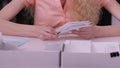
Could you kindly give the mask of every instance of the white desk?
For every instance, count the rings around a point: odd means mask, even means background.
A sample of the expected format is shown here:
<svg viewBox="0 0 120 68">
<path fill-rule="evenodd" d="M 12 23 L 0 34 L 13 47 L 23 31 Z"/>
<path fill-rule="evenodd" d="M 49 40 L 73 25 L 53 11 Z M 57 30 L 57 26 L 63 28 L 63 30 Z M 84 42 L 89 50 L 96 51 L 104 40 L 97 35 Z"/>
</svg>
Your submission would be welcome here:
<svg viewBox="0 0 120 68">
<path fill-rule="evenodd" d="M 62 63 L 61 61 L 62 66 L 61 64 L 62 67 L 60 68 L 119 68 L 120 66 L 120 57 L 111 58 L 113 57 L 111 57 L 111 53 L 91 53 L 93 52 L 89 53 L 85 53 L 77 52 L 72 52 L 68 51 L 68 52 L 64 50 L 62 53 L 62 58 L 61 56 L 62 60 L 61 58 Z M 116 42 L 120 43 L 120 37 L 107 37 L 105 38 L 100 38 L 92 39 L 93 42 Z M 74 49 L 74 46 L 73 47 Z"/>
<path fill-rule="evenodd" d="M 59 56 L 60 56 L 59 54 L 62 46 L 61 45 L 65 39 L 55 40 L 57 41 L 43 41 L 39 39 L 35 38 L 29 38 L 28 42 L 25 44 L 19 47 L 18 50 L 14 51 L 0 51 L 0 68 L 59 68 Z M 113 42 L 120 42 L 120 37 L 108 37 L 104 38 L 98 38 L 91 40 L 95 42 L 96 42 L 100 41 L 98 42 L 103 42 L 107 41 L 111 42 L 115 41 Z M 7 37 L 14 37 L 12 36 L 4 36 Z M 73 39 L 80 39 L 78 38 L 72 38 Z M 66 39 L 70 39 L 70 38 L 66 38 Z M 47 49 L 46 47 L 47 45 Z M 51 47 L 52 46 L 54 47 Z M 40 58 L 41 57 L 43 58 Z M 49 66 L 46 66 L 47 65 Z"/>
<path fill-rule="evenodd" d="M 49 41 L 42 41 L 41 39 L 35 38 L 28 38 L 28 42 L 18 48 L 22 51 L 40 51 L 44 50 L 46 45 L 49 45 L 47 46 L 52 45 L 61 45 L 65 40 L 72 39 L 80 39 L 81 41 L 81 39 L 76 37 L 74 38 L 65 37 L 64 39 L 64 37 L 61 39 Z M 100 38 L 92 39 L 93 42 L 120 42 L 120 37 L 103 37 L 105 38 Z M 14 36 L 4 36 L 7 37 L 11 37 L 9 38 L 14 37 L 16 36 Z"/>
<path fill-rule="evenodd" d="M 35 38 L 28 38 L 28 42 L 18 48 L 17 50 L 0 51 L 0 68 L 59 68 L 59 62 L 60 50 L 62 49 L 62 45 L 60 45 L 60 42 L 56 41 L 43 41 L 39 39 Z M 4 36 L 7 37 L 11 38 L 15 38 L 17 37 L 9 36 Z"/>
</svg>

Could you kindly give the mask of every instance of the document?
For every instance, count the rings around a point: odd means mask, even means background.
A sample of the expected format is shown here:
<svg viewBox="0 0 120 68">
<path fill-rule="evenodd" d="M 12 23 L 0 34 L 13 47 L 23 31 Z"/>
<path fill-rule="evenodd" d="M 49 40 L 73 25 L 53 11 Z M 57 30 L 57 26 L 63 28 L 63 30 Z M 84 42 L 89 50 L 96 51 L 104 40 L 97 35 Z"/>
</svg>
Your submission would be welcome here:
<svg viewBox="0 0 120 68">
<path fill-rule="evenodd" d="M 93 42 L 93 52 L 98 53 L 109 53 L 116 52 L 120 52 L 120 44 L 117 42 Z"/>
<path fill-rule="evenodd" d="M 90 26 L 91 22 L 87 21 L 77 21 L 75 22 L 69 22 L 62 26 L 57 29 L 56 28 L 56 33 L 59 34 L 64 34 L 68 33 L 72 30 L 79 30 L 80 28 Z"/>
<path fill-rule="evenodd" d="M 116 42 L 93 42 L 90 40 L 66 40 L 64 43 L 64 51 L 67 52 L 74 52 L 87 53 L 107 53 L 120 52 L 120 43 Z"/>
<path fill-rule="evenodd" d="M 86 53 L 90 53 L 91 51 L 91 41 L 89 40 L 66 40 L 64 44 L 65 46 L 64 51 L 67 52 L 75 52 Z"/>
</svg>

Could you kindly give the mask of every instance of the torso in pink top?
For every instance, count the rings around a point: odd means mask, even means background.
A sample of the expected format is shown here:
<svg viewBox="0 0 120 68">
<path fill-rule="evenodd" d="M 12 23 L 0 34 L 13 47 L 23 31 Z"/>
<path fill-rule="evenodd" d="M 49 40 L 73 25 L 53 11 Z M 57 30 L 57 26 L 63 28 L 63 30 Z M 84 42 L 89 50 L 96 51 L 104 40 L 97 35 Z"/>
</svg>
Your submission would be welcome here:
<svg viewBox="0 0 120 68">
<path fill-rule="evenodd" d="M 50 26 L 56 28 L 62 25 L 71 20 L 70 17 L 71 16 L 70 13 L 71 8 L 72 4 L 72 2 L 71 4 L 72 0 L 66 0 L 66 3 L 64 9 L 62 8 L 61 1 L 59 0 L 24 0 L 25 5 L 28 6 L 30 4 L 34 4 L 35 8 L 35 25 L 45 25 Z M 101 0 L 100 6 L 101 4 L 102 6 L 108 1 L 110 0 Z"/>
<path fill-rule="evenodd" d="M 48 25 L 54 27 L 58 27 L 58 25 L 60 25 L 64 23 L 65 21 L 65 17 L 64 12 L 61 5 L 60 0 L 43 0 L 39 1 L 41 0 L 36 0 L 35 16 L 35 24 L 38 25 Z"/>
<path fill-rule="evenodd" d="M 70 5 L 70 1 L 72 0 L 66 0 L 66 3 L 64 9 L 62 8 L 61 1 L 59 0 L 22 0 L 26 6 L 29 6 L 31 4 L 35 6 L 35 23 L 34 21 L 35 25 L 45 25 L 50 26 L 54 28 L 56 28 L 66 23 L 66 21 L 71 20 L 69 19 L 70 17 L 69 13 Z"/>
</svg>

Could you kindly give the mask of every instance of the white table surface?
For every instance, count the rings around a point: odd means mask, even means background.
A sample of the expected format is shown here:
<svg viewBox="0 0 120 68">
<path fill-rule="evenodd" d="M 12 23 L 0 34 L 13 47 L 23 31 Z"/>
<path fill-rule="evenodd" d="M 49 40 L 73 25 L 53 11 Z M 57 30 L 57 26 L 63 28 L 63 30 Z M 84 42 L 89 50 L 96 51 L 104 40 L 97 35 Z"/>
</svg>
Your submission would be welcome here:
<svg viewBox="0 0 120 68">
<path fill-rule="evenodd" d="M 37 38 L 28 38 L 28 42 L 23 45 L 19 47 L 19 49 L 18 50 L 20 50 L 20 51 L 37 51 L 38 52 L 38 51 L 41 51 L 45 49 L 45 45 L 58 45 L 59 46 L 60 44 L 63 43 L 65 40 L 68 40 L 68 39 L 80 39 L 81 40 L 80 38 L 76 37 L 75 38 L 63 37 L 64 38 L 58 39 L 58 40 L 53 40 L 51 41 L 49 40 L 49 41 L 43 41 L 43 40 Z M 92 39 L 93 42 L 119 42 L 120 43 L 120 37 L 105 37 L 105 38 L 96 38 L 96 39 Z M 4 36 L 4 37 L 14 38 L 15 36 Z M 10 68 L 6 66 L 6 67 L 2 67 L 2 68 Z M 39 67 L 31 67 L 31 68 L 39 68 Z M 25 68 L 30 68 L 30 67 L 25 67 Z M 45 67 L 40 67 L 40 68 L 45 68 Z M 24 67 L 20 67 L 20 68 L 24 68 Z M 48 68 L 46 67 L 46 68 Z M 13 67 L 12 67 L 13 68 Z"/>
<path fill-rule="evenodd" d="M 73 38 L 65 37 L 63 36 L 62 38 L 55 40 L 48 40 L 44 41 L 38 38 L 28 38 L 28 42 L 18 48 L 22 51 L 41 51 L 45 49 L 45 45 L 58 45 L 62 44 L 65 40 L 75 39 L 80 40 L 84 40 L 77 37 L 71 37 Z M 120 37 L 105 37 L 104 38 L 100 38 L 90 39 L 94 42 L 119 42 L 120 44 Z M 12 38 L 16 36 L 4 36 L 7 37 L 9 37 Z"/>
</svg>

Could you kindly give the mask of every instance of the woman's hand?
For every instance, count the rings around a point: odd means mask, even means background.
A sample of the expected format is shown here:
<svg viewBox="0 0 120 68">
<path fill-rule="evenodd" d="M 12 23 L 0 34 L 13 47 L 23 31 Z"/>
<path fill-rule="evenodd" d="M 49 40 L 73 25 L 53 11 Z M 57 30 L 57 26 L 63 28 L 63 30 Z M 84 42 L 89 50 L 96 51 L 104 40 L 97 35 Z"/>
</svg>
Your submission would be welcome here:
<svg viewBox="0 0 120 68">
<path fill-rule="evenodd" d="M 43 40 L 52 40 L 57 39 L 57 36 L 54 29 L 48 26 L 35 26 L 34 31 L 33 32 L 35 36 Z"/>
<path fill-rule="evenodd" d="M 78 29 L 80 30 L 76 30 L 72 31 L 73 34 L 77 34 L 78 35 L 83 39 L 90 39 L 94 38 L 96 33 L 96 29 L 95 26 L 87 26 L 89 27 L 85 27 Z"/>
</svg>

